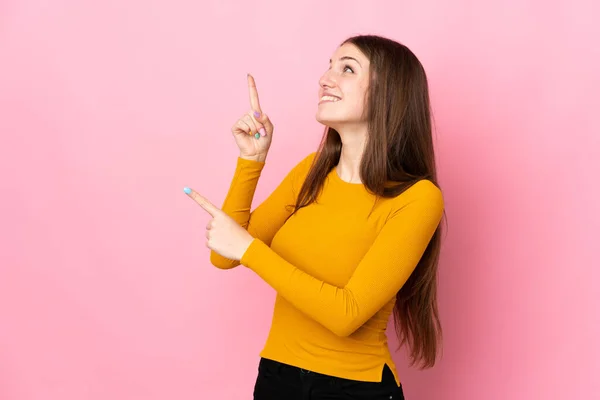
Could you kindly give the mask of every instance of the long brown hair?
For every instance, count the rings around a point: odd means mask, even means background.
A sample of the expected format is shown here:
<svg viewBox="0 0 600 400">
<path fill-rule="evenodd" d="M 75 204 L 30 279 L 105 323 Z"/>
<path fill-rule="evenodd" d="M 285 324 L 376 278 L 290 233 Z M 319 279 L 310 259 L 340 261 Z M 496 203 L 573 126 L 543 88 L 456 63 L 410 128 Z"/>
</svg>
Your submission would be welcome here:
<svg viewBox="0 0 600 400">
<path fill-rule="evenodd" d="M 390 198 L 399 195 L 421 179 L 428 179 L 438 187 L 433 143 L 427 78 L 423 67 L 415 55 L 406 46 L 389 39 L 372 35 L 361 35 L 349 38 L 341 44 L 352 43 L 370 60 L 370 80 L 366 98 L 365 116 L 368 124 L 368 134 L 360 168 L 361 180 L 367 190 L 378 197 Z M 411 365 L 419 362 L 422 368 L 432 367 L 435 363 L 442 337 L 442 332 L 437 303 L 437 273 L 441 242 L 441 223 L 435 232 L 415 270 L 397 294 L 394 312 L 396 330 L 400 345 L 409 344 Z M 340 135 L 336 130 L 327 127 L 313 163 L 299 193 L 293 213 L 316 201 L 327 175 L 339 163 L 342 147 Z"/>
</svg>

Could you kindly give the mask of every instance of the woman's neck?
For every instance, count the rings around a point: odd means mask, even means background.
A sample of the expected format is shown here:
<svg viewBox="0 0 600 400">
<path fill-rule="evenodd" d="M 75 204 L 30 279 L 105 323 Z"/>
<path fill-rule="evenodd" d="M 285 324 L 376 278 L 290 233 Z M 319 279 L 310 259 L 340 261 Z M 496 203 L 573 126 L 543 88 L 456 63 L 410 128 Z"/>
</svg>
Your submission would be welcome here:
<svg viewBox="0 0 600 400">
<path fill-rule="evenodd" d="M 352 183 L 362 183 L 360 177 L 360 165 L 363 154 L 366 141 L 366 133 L 358 135 L 357 134 L 349 135 L 340 135 L 342 139 L 342 148 L 339 162 L 337 166 L 336 165 L 338 176 L 344 181 Z"/>
</svg>

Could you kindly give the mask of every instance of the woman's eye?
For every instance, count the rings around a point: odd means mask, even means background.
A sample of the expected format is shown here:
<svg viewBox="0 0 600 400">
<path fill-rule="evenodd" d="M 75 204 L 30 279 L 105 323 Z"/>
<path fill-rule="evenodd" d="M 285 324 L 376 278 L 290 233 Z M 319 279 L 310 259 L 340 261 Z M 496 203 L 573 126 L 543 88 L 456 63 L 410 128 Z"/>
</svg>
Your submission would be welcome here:
<svg viewBox="0 0 600 400">
<path fill-rule="evenodd" d="M 350 66 L 346 65 L 345 65 L 343 70 L 345 73 L 348 69 L 352 74 L 354 72 L 352 68 Z"/>
</svg>

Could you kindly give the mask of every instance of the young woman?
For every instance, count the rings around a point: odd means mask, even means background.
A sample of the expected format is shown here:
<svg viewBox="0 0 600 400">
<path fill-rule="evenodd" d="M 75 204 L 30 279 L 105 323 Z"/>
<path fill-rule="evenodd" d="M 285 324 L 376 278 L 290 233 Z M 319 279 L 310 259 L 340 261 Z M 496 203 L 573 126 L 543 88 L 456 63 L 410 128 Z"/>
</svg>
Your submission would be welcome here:
<svg viewBox="0 0 600 400">
<path fill-rule="evenodd" d="M 240 152 L 234 177 L 221 210 L 190 188 L 183 189 L 213 217 L 207 225 L 207 245 L 211 250 L 211 261 L 217 268 L 228 269 L 241 264 L 252 270 L 277 291 L 271 329 L 261 356 L 254 393 L 254 400 L 281 399 L 404 399 L 402 387 L 388 347 L 385 328 L 393 311 L 400 343 L 409 345 L 412 362 L 429 368 L 435 363 L 441 331 L 436 298 L 436 280 L 440 243 L 440 224 L 444 211 L 443 195 L 437 185 L 427 80 L 422 65 L 407 47 L 386 38 L 368 35 L 349 38 L 332 55 L 329 69 L 321 76 L 317 120 L 327 127 L 321 145 L 292 169 L 269 197 L 251 213 L 251 203 L 272 139 L 273 125 L 261 108 L 253 78 L 248 76 L 251 108 L 233 127 L 232 131 Z"/>
</svg>

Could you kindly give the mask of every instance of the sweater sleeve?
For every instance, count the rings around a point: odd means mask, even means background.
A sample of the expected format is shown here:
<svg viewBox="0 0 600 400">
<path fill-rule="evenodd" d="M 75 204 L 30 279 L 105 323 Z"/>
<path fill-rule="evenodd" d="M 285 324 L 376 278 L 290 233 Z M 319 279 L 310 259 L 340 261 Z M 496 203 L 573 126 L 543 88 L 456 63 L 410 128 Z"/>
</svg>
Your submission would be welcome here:
<svg viewBox="0 0 600 400">
<path fill-rule="evenodd" d="M 233 179 L 226 197 L 222 206 L 223 211 L 245 229 L 255 238 L 259 240 L 267 246 L 269 246 L 274 236 L 284 223 L 291 213 L 295 204 L 300 182 L 298 181 L 309 166 L 315 153 L 312 153 L 295 166 L 275 189 L 254 211 L 250 211 L 255 191 L 262 171 L 266 162 L 248 160 L 238 157 Z M 230 269 L 240 265 L 239 261 L 226 258 L 214 251 L 210 252 L 210 260 L 213 265 L 221 269 Z"/>
<path fill-rule="evenodd" d="M 430 182 L 426 181 L 418 195 L 401 205 L 392 213 L 369 249 L 357 266 L 345 287 L 337 287 L 315 278 L 283 259 L 259 239 L 254 239 L 242 257 L 241 263 L 254 271 L 283 297 L 301 311 L 334 333 L 339 336 L 348 336 L 361 326 L 395 296 L 414 270 L 439 224 L 443 213 L 443 199 L 440 190 Z"/>
</svg>

